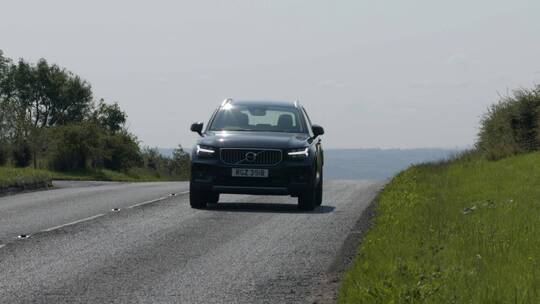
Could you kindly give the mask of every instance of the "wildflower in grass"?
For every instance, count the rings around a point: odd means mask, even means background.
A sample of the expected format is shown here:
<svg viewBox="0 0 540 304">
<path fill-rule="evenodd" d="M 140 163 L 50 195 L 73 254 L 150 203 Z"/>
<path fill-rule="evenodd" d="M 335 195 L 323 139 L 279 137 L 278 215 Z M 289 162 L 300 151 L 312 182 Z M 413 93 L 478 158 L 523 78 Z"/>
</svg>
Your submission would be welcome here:
<svg viewBox="0 0 540 304">
<path fill-rule="evenodd" d="M 477 207 L 475 204 L 474 206 L 463 209 L 462 213 L 464 214 L 468 214 L 471 213 L 477 209 Z"/>
</svg>

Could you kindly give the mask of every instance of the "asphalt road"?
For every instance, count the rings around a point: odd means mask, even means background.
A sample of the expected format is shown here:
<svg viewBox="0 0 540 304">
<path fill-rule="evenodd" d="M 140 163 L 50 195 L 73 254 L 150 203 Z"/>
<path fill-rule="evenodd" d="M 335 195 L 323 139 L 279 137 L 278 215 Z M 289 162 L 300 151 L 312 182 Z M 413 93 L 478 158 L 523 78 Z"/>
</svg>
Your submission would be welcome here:
<svg viewBox="0 0 540 304">
<path fill-rule="evenodd" d="M 206 210 L 194 210 L 189 207 L 186 183 L 56 183 L 59 189 L 17 195 L 0 198 L 0 303 L 312 303 L 328 292 L 327 276 L 339 258 L 347 239 L 354 233 L 361 214 L 375 196 L 382 184 L 368 181 L 328 181 L 325 185 L 323 206 L 312 212 L 296 211 L 296 200 L 288 197 L 223 195 L 221 203 Z M 17 237 L 22 234 L 29 235 L 28 239 Z"/>
</svg>

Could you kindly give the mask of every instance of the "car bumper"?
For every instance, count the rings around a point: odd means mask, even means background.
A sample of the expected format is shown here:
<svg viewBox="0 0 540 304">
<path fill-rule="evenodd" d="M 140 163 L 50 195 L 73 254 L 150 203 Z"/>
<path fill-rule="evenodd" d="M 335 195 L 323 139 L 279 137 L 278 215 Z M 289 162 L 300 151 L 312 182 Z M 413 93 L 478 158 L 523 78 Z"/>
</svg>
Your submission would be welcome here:
<svg viewBox="0 0 540 304">
<path fill-rule="evenodd" d="M 232 168 L 242 168 L 247 166 L 234 166 L 226 165 L 217 160 L 200 160 L 192 162 L 191 171 L 191 187 L 201 191 L 211 191 L 220 193 L 239 194 L 272 195 L 288 195 L 297 196 L 308 188 L 312 184 L 314 173 L 313 167 L 309 161 L 284 161 L 276 166 L 258 166 L 249 168 L 268 169 L 269 174 L 267 178 L 242 177 L 232 177 Z"/>
</svg>

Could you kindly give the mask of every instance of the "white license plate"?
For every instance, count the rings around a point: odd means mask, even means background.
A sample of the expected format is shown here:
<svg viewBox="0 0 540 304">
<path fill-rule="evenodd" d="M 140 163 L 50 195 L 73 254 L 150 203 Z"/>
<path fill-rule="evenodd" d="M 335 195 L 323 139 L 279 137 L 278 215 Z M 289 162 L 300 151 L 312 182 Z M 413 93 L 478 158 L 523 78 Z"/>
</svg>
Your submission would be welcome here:
<svg viewBox="0 0 540 304">
<path fill-rule="evenodd" d="M 268 169 L 257 169 L 237 168 L 233 168 L 232 171 L 232 176 L 235 177 L 250 177 L 263 178 L 267 178 L 268 176 Z"/>
</svg>

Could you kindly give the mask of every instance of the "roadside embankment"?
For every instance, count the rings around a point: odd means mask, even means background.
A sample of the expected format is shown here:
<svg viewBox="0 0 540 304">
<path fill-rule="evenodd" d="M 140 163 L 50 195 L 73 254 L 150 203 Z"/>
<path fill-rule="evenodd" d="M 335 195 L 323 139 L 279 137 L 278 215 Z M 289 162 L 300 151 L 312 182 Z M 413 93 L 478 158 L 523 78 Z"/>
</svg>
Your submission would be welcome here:
<svg viewBox="0 0 540 304">
<path fill-rule="evenodd" d="M 360 248 L 354 265 L 347 274 L 341 286 L 339 303 L 540 303 L 540 297 L 540 164 L 540 153 L 532 153 L 490 162 L 480 157 L 467 157 L 446 163 L 413 166 L 395 177 L 380 194 L 377 206 L 377 214 L 374 227 L 369 231 Z"/>
<path fill-rule="evenodd" d="M 44 171 L 27 168 L 14 168 L 0 167 L 0 195 L 30 190 L 45 189 L 51 186 L 52 176 L 48 172 Z"/>
<path fill-rule="evenodd" d="M 141 169 L 136 170 L 134 169 L 127 173 L 103 169 L 99 170 L 93 170 L 66 172 L 60 172 L 44 170 L 37 170 L 30 168 L 22 168 L 0 167 L 0 195 L 12 194 L 17 192 L 46 189 L 52 187 L 52 180 L 89 181 L 104 181 L 127 182 L 151 182 L 174 181 L 181 181 L 186 180 L 186 176 L 171 176 L 160 175 L 152 171 Z"/>
</svg>

